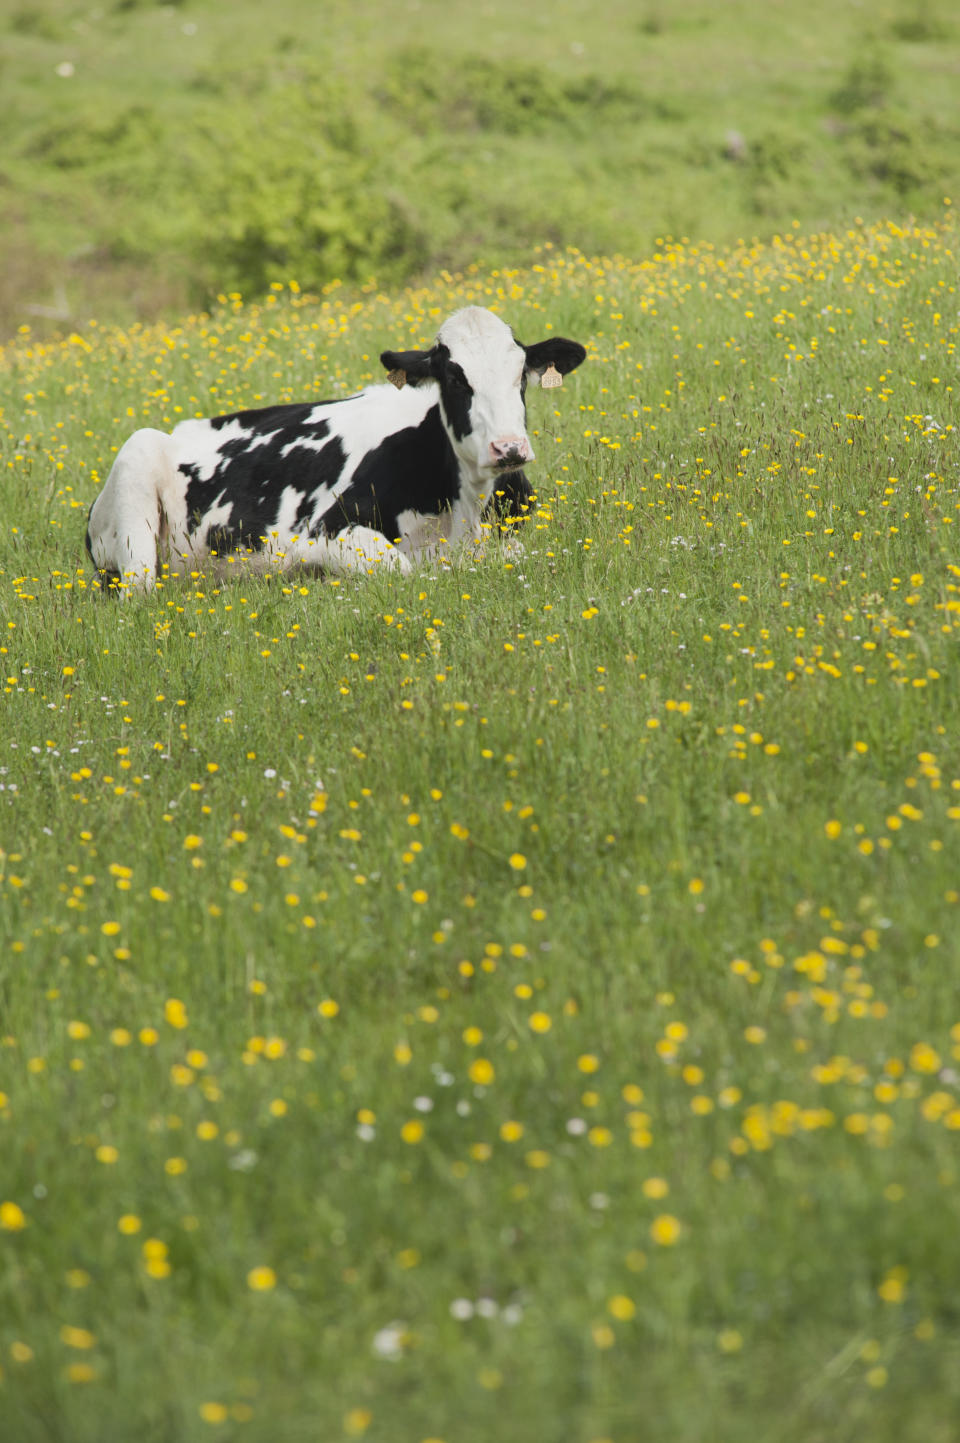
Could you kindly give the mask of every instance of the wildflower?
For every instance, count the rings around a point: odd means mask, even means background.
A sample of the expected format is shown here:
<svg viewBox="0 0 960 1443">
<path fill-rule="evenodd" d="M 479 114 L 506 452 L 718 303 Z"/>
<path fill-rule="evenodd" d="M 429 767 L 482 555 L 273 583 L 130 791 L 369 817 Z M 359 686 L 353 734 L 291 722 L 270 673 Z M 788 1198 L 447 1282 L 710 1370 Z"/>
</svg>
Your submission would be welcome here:
<svg viewBox="0 0 960 1443">
<path fill-rule="evenodd" d="M 495 1070 L 491 1062 L 485 1058 L 477 1058 L 471 1065 L 468 1071 L 469 1078 L 476 1084 L 483 1086 L 487 1086 L 495 1079 Z"/>
<path fill-rule="evenodd" d="M 166 1001 L 164 1008 L 164 1017 L 168 1024 L 175 1029 L 182 1030 L 188 1025 L 188 1020 L 185 1005 L 180 999 L 171 998 Z"/>
<path fill-rule="evenodd" d="M 277 1281 L 276 1273 L 270 1266 L 260 1265 L 251 1269 L 247 1275 L 247 1285 L 252 1291 L 259 1292 L 271 1291 L 276 1285 Z"/>
<path fill-rule="evenodd" d="M 88 1350 L 94 1348 L 96 1341 L 95 1335 L 88 1330 L 64 1324 L 60 1329 L 61 1340 L 69 1347 L 80 1350 Z"/>
<path fill-rule="evenodd" d="M 200 1404 L 198 1410 L 200 1418 L 205 1422 L 212 1425 L 220 1424 L 228 1419 L 229 1413 L 227 1407 L 221 1403 L 213 1401 L 209 1401 Z"/>
<path fill-rule="evenodd" d="M 70 1383 L 85 1383 L 93 1381 L 97 1375 L 95 1370 L 90 1364 L 75 1362 L 68 1365 L 65 1375 Z"/>
<path fill-rule="evenodd" d="M 913 1071 L 925 1074 L 937 1073 L 941 1066 L 941 1057 L 933 1047 L 926 1043 L 921 1042 L 914 1045 L 910 1053 L 910 1066 Z"/>
<path fill-rule="evenodd" d="M 655 1218 L 650 1227 L 650 1235 L 657 1244 L 664 1247 L 674 1245 L 678 1240 L 682 1230 L 682 1226 L 677 1218 L 669 1214 L 662 1214 Z"/>
<path fill-rule="evenodd" d="M 24 1229 L 27 1225 L 27 1218 L 19 1205 L 11 1201 L 5 1201 L 0 1204 L 0 1229 L 8 1231 L 18 1231 Z"/>
</svg>

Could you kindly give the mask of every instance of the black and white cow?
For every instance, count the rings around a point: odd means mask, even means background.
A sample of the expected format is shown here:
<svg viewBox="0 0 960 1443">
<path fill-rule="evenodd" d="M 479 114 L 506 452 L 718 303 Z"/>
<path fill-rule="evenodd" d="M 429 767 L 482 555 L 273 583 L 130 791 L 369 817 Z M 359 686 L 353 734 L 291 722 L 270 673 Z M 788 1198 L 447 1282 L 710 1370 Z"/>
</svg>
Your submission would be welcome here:
<svg viewBox="0 0 960 1443">
<path fill-rule="evenodd" d="M 447 545 L 481 540 L 481 517 L 498 492 L 514 511 L 530 492 L 521 468 L 535 458 L 526 431 L 525 394 L 527 384 L 554 384 L 584 361 L 586 352 L 578 343 L 558 337 L 523 347 L 503 321 L 486 309 L 469 306 L 445 321 L 431 350 L 381 353 L 390 380 L 337 401 L 273 406 L 214 418 L 185 420 L 169 434 L 146 428 L 135 432 L 121 449 L 89 516 L 86 546 L 96 567 L 110 579 L 126 578 L 130 586 L 149 590 L 164 563 L 238 562 L 258 568 L 303 566 L 337 573 L 384 563 L 401 572 Z"/>
</svg>

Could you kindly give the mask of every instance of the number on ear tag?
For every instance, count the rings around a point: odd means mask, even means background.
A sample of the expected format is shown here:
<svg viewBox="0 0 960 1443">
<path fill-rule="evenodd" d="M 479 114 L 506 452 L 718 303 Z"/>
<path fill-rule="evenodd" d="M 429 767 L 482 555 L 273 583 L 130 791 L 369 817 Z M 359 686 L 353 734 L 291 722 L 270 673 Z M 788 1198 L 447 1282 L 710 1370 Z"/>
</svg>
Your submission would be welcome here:
<svg viewBox="0 0 960 1443">
<path fill-rule="evenodd" d="M 402 389 L 406 383 L 406 372 L 402 369 L 396 369 L 388 372 L 387 376 L 387 380 L 393 384 L 397 389 Z"/>
<path fill-rule="evenodd" d="M 562 377 L 555 365 L 551 363 L 544 372 L 541 379 L 541 387 L 546 389 L 562 387 L 563 382 Z"/>
</svg>

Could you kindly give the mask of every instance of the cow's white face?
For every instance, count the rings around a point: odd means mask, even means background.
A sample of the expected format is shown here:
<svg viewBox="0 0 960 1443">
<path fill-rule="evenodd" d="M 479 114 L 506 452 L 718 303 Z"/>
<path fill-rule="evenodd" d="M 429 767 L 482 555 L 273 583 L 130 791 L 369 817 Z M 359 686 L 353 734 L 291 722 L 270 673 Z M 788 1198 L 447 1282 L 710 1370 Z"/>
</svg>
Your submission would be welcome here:
<svg viewBox="0 0 960 1443">
<path fill-rule="evenodd" d="M 552 364 L 563 374 L 575 368 L 586 356 L 582 345 L 556 337 L 528 348 L 517 342 L 509 326 L 487 309 L 470 306 L 453 314 L 440 328 L 435 346 L 428 352 L 383 352 L 381 362 L 392 372 L 402 371 L 412 385 L 431 379 L 439 385 L 441 415 L 448 435 L 461 463 L 480 481 L 503 472 L 516 471 L 535 458 L 526 430 L 525 391 L 528 384 L 538 384 L 546 368 Z"/>
</svg>

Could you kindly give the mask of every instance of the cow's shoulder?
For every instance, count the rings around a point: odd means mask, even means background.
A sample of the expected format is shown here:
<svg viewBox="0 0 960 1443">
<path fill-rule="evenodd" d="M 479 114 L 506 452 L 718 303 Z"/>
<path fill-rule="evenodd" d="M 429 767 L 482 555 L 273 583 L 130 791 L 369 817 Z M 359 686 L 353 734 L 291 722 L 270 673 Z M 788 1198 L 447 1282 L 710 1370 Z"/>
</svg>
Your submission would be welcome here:
<svg viewBox="0 0 960 1443">
<path fill-rule="evenodd" d="M 361 457 L 346 488 L 338 495 L 323 523 L 328 534 L 335 534 L 342 526 L 359 524 L 383 530 L 391 541 L 399 536 L 398 518 L 402 511 L 435 516 L 453 505 L 460 495 L 460 469 L 454 452 L 440 418 L 438 405 L 432 404 L 415 424 L 403 425 L 382 435 Z"/>
</svg>

